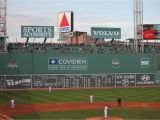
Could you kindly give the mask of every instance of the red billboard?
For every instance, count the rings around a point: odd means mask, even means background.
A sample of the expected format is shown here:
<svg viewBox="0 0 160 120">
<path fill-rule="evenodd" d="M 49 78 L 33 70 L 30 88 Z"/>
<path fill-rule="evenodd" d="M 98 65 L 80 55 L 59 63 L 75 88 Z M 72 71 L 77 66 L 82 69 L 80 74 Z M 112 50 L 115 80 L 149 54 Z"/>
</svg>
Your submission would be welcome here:
<svg viewBox="0 0 160 120">
<path fill-rule="evenodd" d="M 149 40 L 160 39 L 160 25 L 158 24 L 144 24 L 143 27 L 143 37 L 145 40 Z"/>
</svg>

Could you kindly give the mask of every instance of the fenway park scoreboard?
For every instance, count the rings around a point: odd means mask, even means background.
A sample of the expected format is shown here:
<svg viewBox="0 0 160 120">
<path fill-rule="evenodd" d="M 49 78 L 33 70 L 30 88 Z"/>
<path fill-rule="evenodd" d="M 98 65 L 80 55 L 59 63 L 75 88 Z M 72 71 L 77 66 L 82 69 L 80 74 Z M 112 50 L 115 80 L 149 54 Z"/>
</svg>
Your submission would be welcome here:
<svg viewBox="0 0 160 120">
<path fill-rule="evenodd" d="M 0 88 L 12 88 L 10 89 L 19 88 L 44 88 L 50 86 L 57 88 L 68 88 L 91 87 L 97 87 L 120 86 L 132 86 L 151 85 L 160 84 L 160 78 L 159 74 L 160 68 L 160 55 L 156 54 L 77 54 L 43 54 L 39 53 L 25 54 L 18 53 L 13 55 L 15 57 L 11 57 L 8 53 L 2 53 L 0 61 Z"/>
</svg>

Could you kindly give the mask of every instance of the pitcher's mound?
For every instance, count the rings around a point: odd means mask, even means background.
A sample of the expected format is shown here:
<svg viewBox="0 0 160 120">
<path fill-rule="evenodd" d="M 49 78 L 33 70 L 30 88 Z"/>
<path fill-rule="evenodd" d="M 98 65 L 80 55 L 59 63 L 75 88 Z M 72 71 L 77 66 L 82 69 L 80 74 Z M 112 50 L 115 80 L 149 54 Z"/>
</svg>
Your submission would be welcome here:
<svg viewBox="0 0 160 120">
<path fill-rule="evenodd" d="M 102 117 L 91 117 L 93 118 L 88 118 L 85 120 L 123 120 L 123 118 L 115 117 L 110 117 L 106 118 Z"/>
</svg>

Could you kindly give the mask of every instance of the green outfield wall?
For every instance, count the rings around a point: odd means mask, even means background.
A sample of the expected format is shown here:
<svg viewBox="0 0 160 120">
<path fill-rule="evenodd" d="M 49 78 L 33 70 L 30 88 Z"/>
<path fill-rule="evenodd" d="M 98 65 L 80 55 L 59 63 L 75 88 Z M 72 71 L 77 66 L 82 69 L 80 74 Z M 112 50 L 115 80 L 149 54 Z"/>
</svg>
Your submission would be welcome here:
<svg viewBox="0 0 160 120">
<path fill-rule="evenodd" d="M 43 54 L 38 53 L 34 54 L 22 54 L 18 53 L 14 54 L 10 54 L 6 53 L 7 54 L 1 54 L 0 57 L 0 75 L 7 75 L 28 74 L 96 74 L 101 73 L 99 74 L 108 73 L 156 73 L 156 71 L 160 71 L 160 56 L 155 54 L 47 54 L 49 53 Z"/>
<path fill-rule="evenodd" d="M 156 69 L 155 80 L 156 84 L 160 84 L 160 54 L 157 54 L 156 57 Z"/>
<path fill-rule="evenodd" d="M 18 53 L 14 54 L 4 53 L 6 54 L 0 54 L 0 88 L 10 89 L 29 88 L 45 88 L 49 86 L 56 88 L 62 88 L 97 87 L 120 86 L 134 86 L 151 85 L 155 85 L 160 84 L 160 54 L 48 54 L 44 54 L 38 53 L 34 54 L 22 54 Z"/>
</svg>

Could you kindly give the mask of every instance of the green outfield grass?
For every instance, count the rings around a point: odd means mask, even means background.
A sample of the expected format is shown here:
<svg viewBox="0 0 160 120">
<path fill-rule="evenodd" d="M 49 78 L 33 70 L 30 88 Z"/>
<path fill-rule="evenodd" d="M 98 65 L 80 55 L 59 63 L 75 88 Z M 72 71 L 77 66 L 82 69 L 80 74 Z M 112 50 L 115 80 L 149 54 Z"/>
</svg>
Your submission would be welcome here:
<svg viewBox="0 0 160 120">
<path fill-rule="evenodd" d="M 124 102 L 160 102 L 160 88 L 115 88 L 111 89 L 102 89 L 96 90 L 92 89 L 86 90 L 58 90 L 52 91 L 49 95 L 48 90 L 44 91 L 0 91 L 0 104 L 4 105 L 9 103 L 11 98 L 15 98 L 16 104 L 36 103 L 40 103 L 61 102 L 88 102 L 89 100 L 89 96 L 90 94 L 94 95 L 94 102 L 115 102 L 117 99 L 117 97 L 121 97 Z M 38 119 L 47 120 L 45 119 L 60 120 L 66 119 L 68 120 L 75 119 L 84 120 L 89 117 L 103 116 L 103 109 L 99 109 L 97 110 L 91 110 L 85 111 L 87 110 L 67 111 L 56 111 L 39 113 L 35 113 L 27 115 L 23 115 L 13 116 L 14 119 Z M 110 108 L 109 113 L 110 116 L 122 117 L 126 120 L 128 119 L 137 120 L 146 120 L 146 119 L 150 120 L 154 119 L 155 120 L 159 120 L 160 118 L 160 110 L 158 109 L 151 109 L 145 108 L 147 109 L 138 108 L 140 109 L 134 108 L 127 109 L 121 108 L 117 109 L 113 108 Z"/>
<path fill-rule="evenodd" d="M 97 102 L 104 102 L 108 101 L 109 102 L 113 102 L 117 100 L 117 97 L 121 97 L 124 102 L 160 102 L 160 88 L 115 88 L 111 89 L 103 89 L 95 90 L 91 89 L 87 90 L 58 90 L 52 91 L 49 95 L 48 90 L 44 91 L 0 91 L 0 103 L 1 105 L 8 104 L 9 101 L 10 103 L 10 99 L 14 98 L 16 103 L 17 104 L 36 103 L 41 103 L 60 102 L 88 102 L 89 100 L 89 96 L 90 94 L 94 95 L 94 101 Z"/>
<path fill-rule="evenodd" d="M 86 120 L 86 118 L 93 117 L 103 117 L 103 109 L 98 109 L 98 110 L 78 111 L 65 111 L 55 112 L 51 112 L 35 113 L 27 115 L 14 116 L 13 118 L 16 119 L 32 119 L 37 120 L 35 119 L 49 120 L 47 119 L 56 120 L 73 120 L 71 119 L 78 120 Z M 118 109 L 114 109 L 110 108 L 109 111 L 109 116 L 116 117 L 120 117 L 125 119 L 126 120 L 159 120 L 160 118 L 160 110 L 156 109 L 121 109 L 123 108 Z"/>
</svg>

